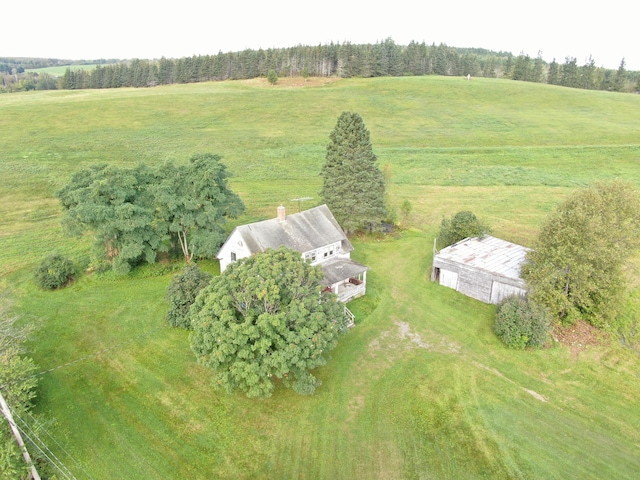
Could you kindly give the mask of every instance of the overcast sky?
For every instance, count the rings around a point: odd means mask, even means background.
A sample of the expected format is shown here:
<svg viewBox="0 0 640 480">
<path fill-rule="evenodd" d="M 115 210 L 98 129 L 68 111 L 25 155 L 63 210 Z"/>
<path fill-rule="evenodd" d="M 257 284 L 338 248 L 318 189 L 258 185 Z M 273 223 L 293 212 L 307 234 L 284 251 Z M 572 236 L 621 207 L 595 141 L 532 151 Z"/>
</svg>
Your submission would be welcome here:
<svg viewBox="0 0 640 480">
<path fill-rule="evenodd" d="M 640 70 L 640 49 L 638 45 L 637 13 L 629 0 L 613 0 L 590 3 L 574 0 L 539 0 L 526 3 L 502 0 L 441 0 L 437 3 L 423 0 L 368 1 L 360 0 L 325 0 L 310 2 L 287 0 L 247 0 L 243 1 L 181 0 L 169 2 L 142 0 L 116 0 L 94 2 L 74 0 L 12 0 L 5 3 L 0 11 L 2 18 L 0 56 L 46 57 L 71 59 L 180 57 L 250 49 L 325 44 L 331 42 L 373 43 L 390 37 L 398 44 L 406 44 L 413 40 L 459 47 L 475 47 L 529 54 L 533 58 L 541 51 L 544 59 L 550 62 L 554 57 L 561 64 L 567 56 L 576 58 L 580 66 L 592 55 L 598 67 L 617 68 L 624 56 L 628 69 Z"/>
</svg>

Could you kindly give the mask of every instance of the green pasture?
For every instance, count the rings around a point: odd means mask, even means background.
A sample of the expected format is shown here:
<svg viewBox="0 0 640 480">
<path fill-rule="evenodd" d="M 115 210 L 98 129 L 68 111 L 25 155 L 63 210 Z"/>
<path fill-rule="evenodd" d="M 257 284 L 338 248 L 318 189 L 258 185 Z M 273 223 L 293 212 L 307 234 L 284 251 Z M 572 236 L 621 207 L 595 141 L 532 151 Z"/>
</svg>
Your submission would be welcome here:
<svg viewBox="0 0 640 480">
<path fill-rule="evenodd" d="M 636 478 L 640 467 L 640 357 L 613 338 L 607 345 L 565 345 L 555 342 L 545 351 L 510 351 L 490 331 L 496 309 L 429 282 L 433 238 L 441 217 L 469 208 L 490 224 L 497 236 L 530 246 L 545 216 L 572 190 L 600 179 L 622 177 L 640 185 L 640 96 L 486 79 L 410 77 L 371 79 L 288 81 L 272 87 L 264 80 L 167 86 L 147 89 L 29 92 L 0 96 L 0 284 L 12 290 L 24 320 L 38 324 L 29 352 L 42 371 L 60 367 L 40 376 L 36 411 L 52 419 L 50 448 L 79 479 L 288 478 L 315 479 Z M 318 204 L 319 175 L 329 134 L 343 109 L 360 113 L 371 133 L 375 153 L 391 173 L 389 201 L 394 207 L 409 199 L 414 209 L 399 233 L 383 238 L 354 238 L 354 258 L 370 266 L 367 296 L 350 304 L 358 323 L 340 342 L 329 364 L 316 373 L 323 383 L 314 396 L 302 397 L 280 388 L 270 400 L 251 400 L 214 391 L 210 372 L 195 363 L 186 332 L 165 326 L 163 293 L 177 267 L 165 264 L 140 268 L 125 278 L 104 274 L 84 274 L 69 288 L 54 292 L 39 291 L 30 279 L 33 268 L 46 255 L 56 250 L 87 266 L 91 239 L 66 238 L 60 230 L 60 209 L 53 195 L 77 169 L 94 163 L 185 162 L 196 152 L 220 154 L 233 175 L 230 186 L 242 196 L 248 211 L 237 223 L 272 217 L 279 202 L 296 212 L 295 197 L 312 197 L 302 208 Z M 639 290 L 634 290 L 626 320 L 633 324 L 640 302 Z M 640 278 L 636 264 L 628 268 L 635 286 Z M 215 273 L 214 262 L 204 266 Z"/>
<path fill-rule="evenodd" d="M 84 64 L 80 65 L 69 65 L 46 67 L 34 69 L 28 69 L 28 71 L 38 73 L 46 73 L 50 75 L 57 76 L 63 76 L 67 70 L 67 69 L 71 69 L 72 71 L 85 70 L 89 71 L 94 69 L 100 64 Z"/>
</svg>

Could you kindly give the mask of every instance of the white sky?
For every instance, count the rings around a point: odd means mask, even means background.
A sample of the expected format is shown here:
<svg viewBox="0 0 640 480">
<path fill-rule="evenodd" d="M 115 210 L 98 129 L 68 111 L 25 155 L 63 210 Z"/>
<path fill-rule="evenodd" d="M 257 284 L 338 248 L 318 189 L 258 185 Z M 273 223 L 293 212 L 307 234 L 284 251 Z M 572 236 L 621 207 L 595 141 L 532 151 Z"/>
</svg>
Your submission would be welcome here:
<svg viewBox="0 0 640 480">
<path fill-rule="evenodd" d="M 589 4 L 583 0 L 541 0 L 524 3 L 504 0 L 441 0 L 434 2 L 422 0 L 369 1 L 359 0 L 323 0 L 312 2 L 285 0 L 206 1 L 116 0 L 92 2 L 85 0 L 13 0 L 5 3 L 0 11 L 2 40 L 0 44 L 0 56 L 17 56 L 79 59 L 180 57 L 250 49 L 325 44 L 331 42 L 373 43 L 391 37 L 398 44 L 406 44 L 413 40 L 459 47 L 475 47 L 529 54 L 534 58 L 540 49 L 545 60 L 563 63 L 566 56 L 576 57 L 581 66 L 591 54 L 597 65 L 616 69 L 624 56 L 628 70 L 640 70 L 640 51 L 637 40 L 637 15 L 630 0 L 611 0 Z"/>
</svg>

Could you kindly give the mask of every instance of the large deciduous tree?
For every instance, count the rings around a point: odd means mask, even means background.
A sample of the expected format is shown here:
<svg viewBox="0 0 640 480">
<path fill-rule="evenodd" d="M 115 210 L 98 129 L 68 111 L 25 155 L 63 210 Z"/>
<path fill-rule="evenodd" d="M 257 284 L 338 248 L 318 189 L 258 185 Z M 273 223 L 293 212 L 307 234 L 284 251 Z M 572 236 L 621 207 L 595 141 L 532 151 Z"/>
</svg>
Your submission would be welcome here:
<svg viewBox="0 0 640 480">
<path fill-rule="evenodd" d="M 63 224 L 68 232 L 79 235 L 87 232 L 94 235 L 97 254 L 111 264 L 115 271 L 126 274 L 136 262 L 143 260 L 153 263 L 157 253 L 169 249 L 169 238 L 177 239 L 185 259 L 189 262 L 194 256 L 201 257 L 213 256 L 224 239 L 224 233 L 221 226 L 226 217 L 234 217 L 242 213 L 244 206 L 239 197 L 227 187 L 228 174 L 219 157 L 211 154 L 193 156 L 188 165 L 176 166 L 169 162 L 156 170 L 142 165 L 132 168 L 122 168 L 106 165 L 93 166 L 77 172 L 66 186 L 57 193 L 65 212 Z"/>
<path fill-rule="evenodd" d="M 328 352 L 336 346 L 338 336 L 346 330 L 347 323 L 343 306 L 332 293 L 322 292 L 322 270 L 302 260 L 298 252 L 283 247 L 234 262 L 218 277 L 214 277 L 210 284 L 201 291 L 191 309 L 191 346 L 200 363 L 214 369 L 216 384 L 228 391 L 240 390 L 250 397 L 269 397 L 275 388 L 274 379 L 279 379 L 300 394 L 312 394 L 321 382 L 309 372 L 326 363 Z"/>
<path fill-rule="evenodd" d="M 63 223 L 69 233 L 80 235 L 85 232 L 91 232 L 95 238 L 96 252 L 110 262 L 115 270 L 122 273 L 128 272 L 134 262 L 143 259 L 149 262 L 154 262 L 158 250 L 162 249 L 165 234 L 155 221 L 155 209 L 152 195 L 149 189 L 157 180 L 156 174 L 143 164 L 134 168 L 122 168 L 106 165 L 90 166 L 74 174 L 70 182 L 57 195 L 65 211 Z"/>
<path fill-rule="evenodd" d="M 166 164 L 160 173 L 161 181 L 153 189 L 157 212 L 161 220 L 167 224 L 170 234 L 177 239 L 185 259 L 188 263 L 194 257 L 213 257 L 225 237 L 225 233 L 221 226 L 227 217 L 235 218 L 244 211 L 244 205 L 238 196 L 227 187 L 228 173 L 219 156 L 210 154 L 201 154 L 191 157 L 189 165 L 181 166 Z"/>
<path fill-rule="evenodd" d="M 534 301 L 547 307 L 557 319 L 569 323 L 581 318 L 597 326 L 603 326 L 611 322 L 621 310 L 624 304 L 626 288 L 623 268 L 633 250 L 639 246 L 640 222 L 640 198 L 638 192 L 627 182 L 617 180 L 597 184 L 577 191 L 565 200 L 546 220 L 532 251 L 528 255 L 522 273 Z"/>
<path fill-rule="evenodd" d="M 373 152 L 370 135 L 360 115 L 356 113 L 343 112 L 338 119 L 336 126 L 330 135 L 330 142 L 327 147 L 326 162 L 322 168 L 323 185 L 320 195 L 332 212 L 341 226 L 349 233 L 381 222 L 386 217 L 384 176 L 377 164 L 377 158 Z"/>
</svg>

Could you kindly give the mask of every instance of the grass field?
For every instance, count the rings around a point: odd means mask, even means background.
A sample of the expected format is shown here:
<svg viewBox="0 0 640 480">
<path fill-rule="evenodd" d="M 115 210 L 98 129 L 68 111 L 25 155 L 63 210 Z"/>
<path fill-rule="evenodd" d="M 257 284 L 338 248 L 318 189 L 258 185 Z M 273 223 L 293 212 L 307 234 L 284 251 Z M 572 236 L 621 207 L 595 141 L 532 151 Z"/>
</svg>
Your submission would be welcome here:
<svg viewBox="0 0 640 480">
<path fill-rule="evenodd" d="M 85 70 L 89 71 L 94 69 L 98 64 L 84 64 L 80 65 L 70 65 L 58 66 L 46 67 L 34 69 L 27 69 L 31 72 L 42 73 L 46 73 L 50 75 L 57 76 L 63 76 L 68 68 L 72 70 L 72 71 Z"/>
<path fill-rule="evenodd" d="M 42 371 L 65 365 L 41 376 L 36 411 L 52 418 L 50 447 L 79 479 L 196 478 L 410 479 L 435 478 L 636 478 L 640 467 L 640 357 L 614 340 L 604 345 L 554 345 L 543 351 L 514 352 L 504 348 L 491 331 L 495 309 L 428 281 L 433 236 L 442 217 L 468 208 L 492 225 L 495 235 L 530 246 L 544 217 L 572 190 L 600 179 L 622 177 L 640 185 L 640 97 L 486 79 L 409 77 L 341 80 L 282 80 L 274 88 L 262 80 L 114 90 L 31 92 L 0 96 L 0 285 L 12 289 L 25 320 L 39 324 L 29 351 Z M 59 229 L 60 209 L 53 195 L 77 169 L 100 161 L 132 166 L 139 162 L 185 161 L 199 151 L 220 154 L 234 176 L 230 184 L 248 206 L 242 222 L 271 217 L 280 201 L 295 212 L 294 197 L 311 196 L 308 207 L 318 202 L 319 175 L 329 134 L 342 110 L 358 111 L 365 121 L 381 164 L 392 172 L 390 200 L 396 207 L 409 198 L 414 208 L 404 231 L 384 239 L 354 238 L 354 258 L 370 266 L 368 295 L 350 304 L 359 324 L 339 344 L 329 364 L 317 373 L 324 383 L 312 398 L 279 389 L 270 400 L 254 400 L 218 393 L 211 388 L 211 373 L 195 364 L 186 332 L 165 327 L 163 295 L 172 275 L 168 266 L 145 267 L 124 278 L 85 274 L 72 286 L 57 292 L 40 292 L 31 281 L 32 268 L 47 254 L 57 250 L 87 265 L 90 240 L 65 238 Z M 633 321 L 640 302 L 639 290 L 634 290 L 626 320 Z M 638 285 L 637 265 L 628 269 Z"/>
</svg>

